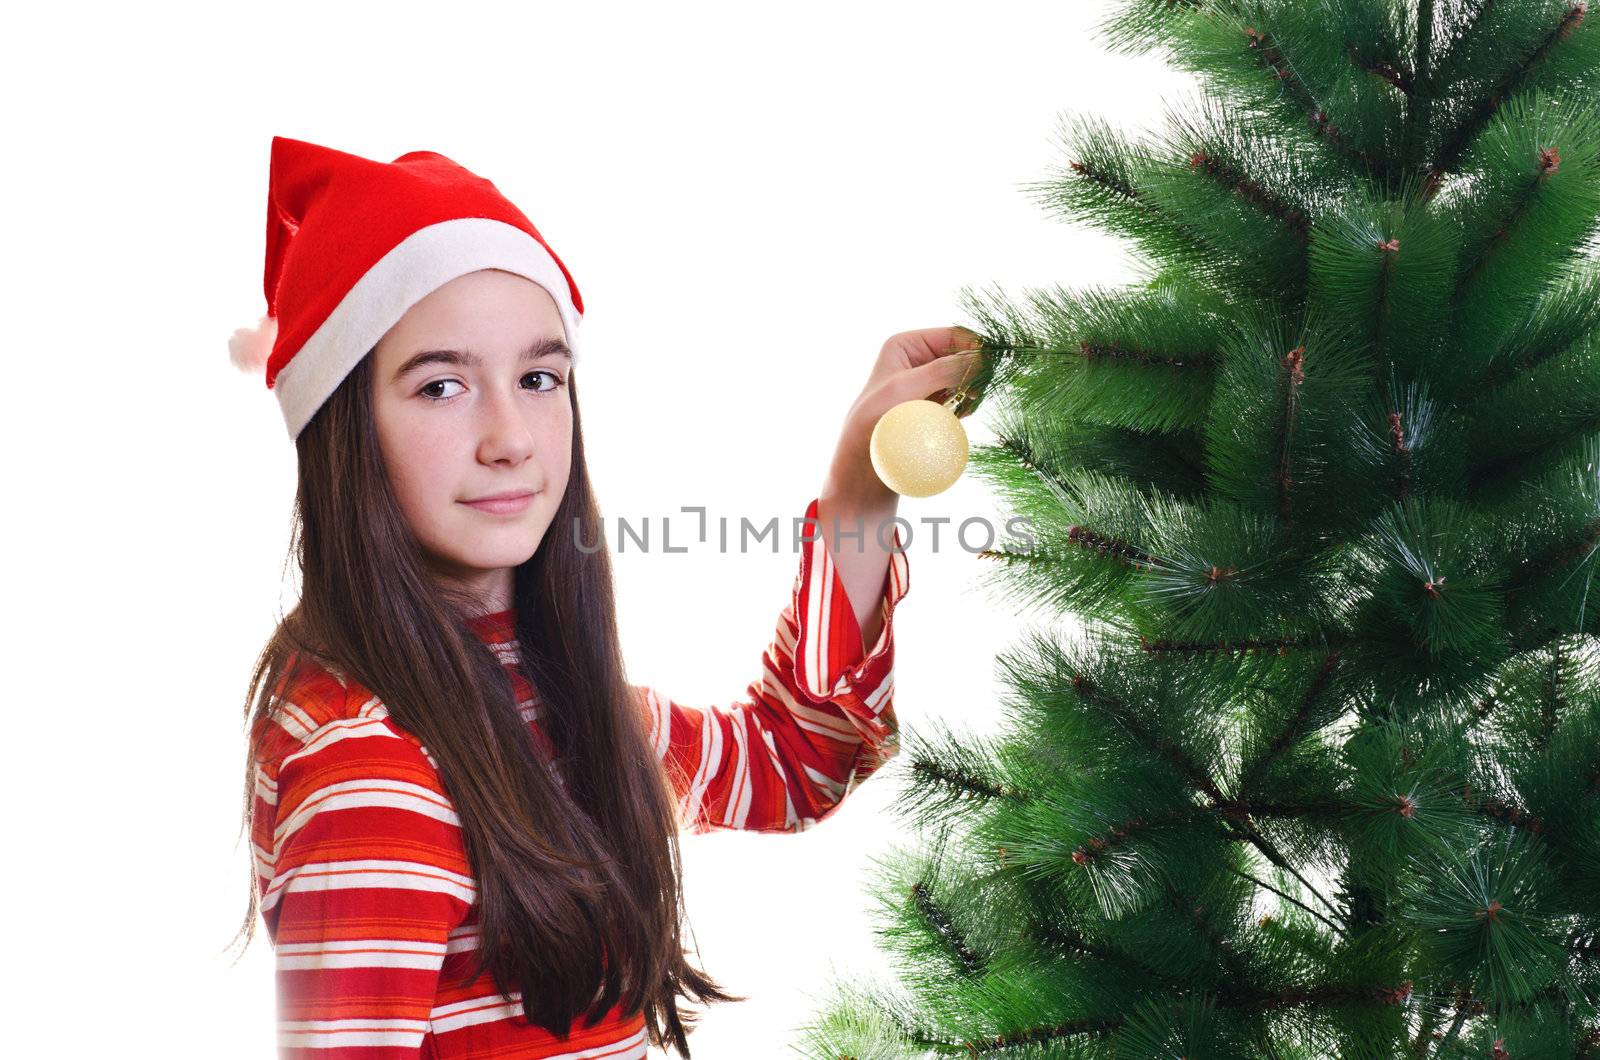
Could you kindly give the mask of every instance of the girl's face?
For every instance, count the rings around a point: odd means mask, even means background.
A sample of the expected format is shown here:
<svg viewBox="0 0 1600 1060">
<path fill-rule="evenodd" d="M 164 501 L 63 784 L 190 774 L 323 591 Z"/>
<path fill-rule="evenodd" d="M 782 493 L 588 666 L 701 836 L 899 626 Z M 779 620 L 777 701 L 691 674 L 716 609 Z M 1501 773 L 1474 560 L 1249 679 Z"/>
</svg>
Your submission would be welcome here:
<svg viewBox="0 0 1600 1060">
<path fill-rule="evenodd" d="M 570 467 L 573 414 L 567 384 L 570 365 L 562 322 L 554 301 L 542 287 L 522 277 L 491 268 L 459 277 L 419 300 L 379 341 L 373 355 L 373 402 L 379 444 L 396 498 L 435 575 L 475 591 L 493 611 L 512 607 L 512 569 L 534 555 L 566 490 Z M 529 495 L 499 510 L 472 502 L 503 494 Z"/>
</svg>

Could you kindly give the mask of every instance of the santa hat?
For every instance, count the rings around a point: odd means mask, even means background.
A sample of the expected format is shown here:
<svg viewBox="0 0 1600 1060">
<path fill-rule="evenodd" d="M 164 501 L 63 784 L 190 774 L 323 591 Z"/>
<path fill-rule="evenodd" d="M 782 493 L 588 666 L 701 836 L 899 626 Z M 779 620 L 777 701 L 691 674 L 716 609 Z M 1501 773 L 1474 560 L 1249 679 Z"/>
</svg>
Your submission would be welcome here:
<svg viewBox="0 0 1600 1060">
<path fill-rule="evenodd" d="M 276 393 L 292 440 L 348 374 L 412 305 L 450 280 L 490 267 L 525 277 L 549 291 L 560 313 L 567 343 L 576 361 L 583 302 L 571 275 L 534 226 L 491 183 L 436 152 L 412 151 L 386 163 L 275 135 L 270 156 L 264 286 L 268 311 L 256 327 L 238 329 L 229 342 L 231 360 L 244 371 L 264 371 L 266 386 Z"/>
</svg>

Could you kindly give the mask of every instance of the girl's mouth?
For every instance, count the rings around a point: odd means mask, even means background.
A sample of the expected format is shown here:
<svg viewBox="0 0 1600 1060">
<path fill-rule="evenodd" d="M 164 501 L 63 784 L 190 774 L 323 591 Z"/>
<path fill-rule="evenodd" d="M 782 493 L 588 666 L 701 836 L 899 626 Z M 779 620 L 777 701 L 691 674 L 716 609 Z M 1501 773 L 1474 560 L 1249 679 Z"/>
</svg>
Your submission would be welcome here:
<svg viewBox="0 0 1600 1060">
<path fill-rule="evenodd" d="M 490 514 L 499 515 L 510 515 L 520 513 L 530 505 L 535 494 L 527 493 L 519 496 L 460 502 L 473 509 Z"/>
</svg>

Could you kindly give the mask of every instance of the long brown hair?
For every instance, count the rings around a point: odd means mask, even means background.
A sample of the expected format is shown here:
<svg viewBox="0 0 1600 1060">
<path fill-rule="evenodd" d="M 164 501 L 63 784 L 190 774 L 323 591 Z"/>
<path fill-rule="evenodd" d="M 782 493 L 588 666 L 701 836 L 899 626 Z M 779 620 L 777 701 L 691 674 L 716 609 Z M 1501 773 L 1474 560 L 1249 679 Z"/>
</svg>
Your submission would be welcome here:
<svg viewBox="0 0 1600 1060">
<path fill-rule="evenodd" d="M 623 997 L 626 1013 L 644 1012 L 651 1043 L 690 1055 L 686 1039 L 696 1017 L 678 1012 L 677 995 L 703 1002 L 740 1000 L 687 962 L 680 936 L 682 891 L 676 816 L 669 784 L 649 740 L 643 706 L 629 689 L 619 651 L 610 560 L 586 466 L 574 373 L 567 374 L 573 410 L 571 465 L 566 491 L 538 551 L 514 571 L 514 602 L 521 663 L 541 702 L 540 724 L 556 750 L 555 763 L 538 750 L 502 665 L 465 622 L 481 603 L 434 581 L 390 488 L 373 421 L 370 352 L 311 419 L 296 440 L 299 471 L 290 545 L 303 581 L 299 603 L 279 624 L 257 660 L 245 704 L 247 727 L 257 733 L 276 705 L 274 690 L 297 653 L 329 661 L 382 699 L 390 717 L 431 750 L 456 811 L 478 889 L 481 940 L 471 980 L 488 967 L 502 993 L 520 988 L 525 1018 L 564 1038 L 578 1013 L 595 1020 Z M 251 831 L 254 765 L 262 747 L 252 738 L 246 759 L 243 830 Z M 248 949 L 260 907 L 254 875 L 242 935 Z"/>
</svg>

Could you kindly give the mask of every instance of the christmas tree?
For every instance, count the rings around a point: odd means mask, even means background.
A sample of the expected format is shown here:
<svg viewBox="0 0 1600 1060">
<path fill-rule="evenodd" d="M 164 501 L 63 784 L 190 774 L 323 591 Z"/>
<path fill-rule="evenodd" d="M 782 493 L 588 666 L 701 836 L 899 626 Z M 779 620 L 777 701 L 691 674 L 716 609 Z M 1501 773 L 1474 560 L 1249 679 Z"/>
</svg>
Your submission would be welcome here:
<svg viewBox="0 0 1600 1060">
<path fill-rule="evenodd" d="M 1048 210 L 1129 237 L 1145 272 L 1127 288 L 962 293 L 988 354 L 981 383 L 997 440 L 974 449 L 973 466 L 1027 532 L 985 554 L 983 575 L 1043 620 L 997 662 L 1004 726 L 982 739 L 941 726 L 905 733 L 897 808 L 920 838 L 879 856 L 872 882 L 897 983 L 837 982 L 807 1028 L 803 1053 L 832 1060 L 930 1056 L 1200 1058 L 1600 1057 L 1600 271 L 1593 239 L 1600 213 L 1600 31 L 1581 0 L 1141 0 L 1114 8 L 1100 30 L 1114 50 L 1164 49 L 1202 88 L 1161 135 L 1136 143 L 1090 117 L 1063 118 L 1064 166 L 1031 188 Z"/>
</svg>

